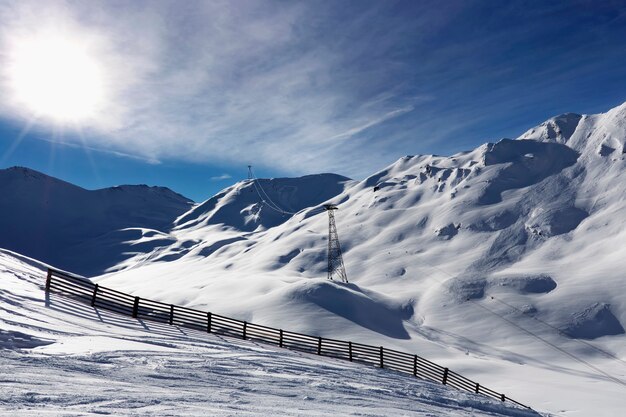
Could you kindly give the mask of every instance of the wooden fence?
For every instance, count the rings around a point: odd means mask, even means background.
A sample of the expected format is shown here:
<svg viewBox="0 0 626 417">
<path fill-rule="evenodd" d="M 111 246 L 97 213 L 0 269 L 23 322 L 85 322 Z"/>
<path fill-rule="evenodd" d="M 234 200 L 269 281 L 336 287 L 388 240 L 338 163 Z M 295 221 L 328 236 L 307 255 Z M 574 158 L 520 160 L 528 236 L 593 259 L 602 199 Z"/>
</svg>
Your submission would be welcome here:
<svg viewBox="0 0 626 417">
<path fill-rule="evenodd" d="M 137 297 L 95 284 L 86 279 L 53 269 L 48 269 L 45 291 L 55 291 L 95 307 L 138 318 L 228 336 L 266 343 L 293 350 L 356 362 L 401 372 L 423 379 L 440 383 L 462 390 L 480 394 L 503 401 L 509 401 L 525 408 L 529 407 L 450 370 L 416 355 L 376 346 L 297 333 L 246 322 L 211 313 Z"/>
</svg>

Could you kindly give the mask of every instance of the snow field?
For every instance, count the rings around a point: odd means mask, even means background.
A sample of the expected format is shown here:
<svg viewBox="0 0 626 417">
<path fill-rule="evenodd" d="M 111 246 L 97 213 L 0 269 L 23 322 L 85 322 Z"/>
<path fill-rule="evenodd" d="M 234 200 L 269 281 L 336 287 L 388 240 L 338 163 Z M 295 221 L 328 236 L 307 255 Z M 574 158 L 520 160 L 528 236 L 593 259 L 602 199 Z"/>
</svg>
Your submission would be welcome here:
<svg viewBox="0 0 626 417">
<path fill-rule="evenodd" d="M 417 353 L 536 408 L 566 415 L 614 415 L 626 405 L 622 398 L 626 379 L 624 328 L 626 324 L 626 282 L 620 249 L 626 244 L 626 162 L 624 152 L 626 140 L 626 104 L 604 114 L 584 116 L 570 114 L 553 118 L 515 140 L 507 139 L 452 156 L 408 156 L 360 182 L 348 184 L 345 190 L 327 201 L 338 205 L 337 224 L 351 288 L 325 283 L 327 218 L 318 205 L 301 211 L 275 227 L 239 230 L 242 214 L 233 200 L 239 195 L 254 196 L 247 181 L 231 187 L 218 224 L 212 223 L 209 210 L 204 224 L 179 224 L 169 235 L 179 243 L 197 239 L 197 243 L 173 262 L 158 261 L 172 252 L 172 245 L 155 249 L 148 257 L 141 255 L 126 262 L 120 271 L 94 278 L 98 283 L 146 297 L 216 312 L 247 321 L 306 333 L 382 345 Z M 277 202 L 282 188 L 275 187 Z"/>
<path fill-rule="evenodd" d="M 479 396 L 468 394 L 392 372 L 336 360 L 281 350 L 262 345 L 129 318 L 89 307 L 53 293 L 46 296 L 42 286 L 45 274 L 43 264 L 3 251 L 0 255 L 0 279 L 3 285 L 0 300 L 0 366 L 3 370 L 0 394 L 0 415 L 9 416 L 33 415 L 86 416 L 107 414 L 137 416 L 189 416 L 224 415 L 310 416 L 329 415 L 394 416 L 529 416 L 537 414 Z"/>
<path fill-rule="evenodd" d="M 413 352 L 538 409 L 565 416 L 614 416 L 623 413 L 626 381 L 626 311 L 623 248 L 626 242 L 626 104 L 599 115 L 566 114 L 551 119 L 514 140 L 506 139 L 451 156 L 408 156 L 360 182 L 330 175 L 239 182 L 201 204 L 177 214 L 166 204 L 172 222 L 158 227 L 125 227 L 88 240 L 67 252 L 80 265 L 105 274 L 93 278 L 98 283 L 139 296 L 213 312 L 264 325 Z M 350 285 L 326 282 L 327 216 L 320 207 L 325 201 L 339 206 L 336 218 Z M 34 240 L 27 227 L 21 235 L 19 225 L 32 226 L 42 213 L 29 215 L 18 209 L 16 239 Z M 22 187 L 26 200 L 40 197 L 30 171 L 24 173 L 30 187 Z M 110 217 L 94 216 L 95 222 Z"/>
</svg>

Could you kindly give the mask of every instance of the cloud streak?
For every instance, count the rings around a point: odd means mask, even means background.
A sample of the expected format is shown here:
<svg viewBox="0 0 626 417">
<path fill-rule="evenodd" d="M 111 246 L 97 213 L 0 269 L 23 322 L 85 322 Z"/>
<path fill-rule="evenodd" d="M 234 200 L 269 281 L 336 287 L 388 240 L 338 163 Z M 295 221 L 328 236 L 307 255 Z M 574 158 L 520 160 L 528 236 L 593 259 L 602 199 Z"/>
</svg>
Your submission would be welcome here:
<svg viewBox="0 0 626 417">
<path fill-rule="evenodd" d="M 349 57 L 344 49 L 332 49 L 311 19 L 311 5 L 304 3 L 245 2 L 185 2 L 184 6 L 173 2 L 145 3 L 90 3 L 56 2 L 40 8 L 36 2 L 2 7 L 2 21 L 7 23 L 2 33 L 7 48 L 16 38 L 62 28 L 66 36 L 79 40 L 88 38 L 94 46 L 93 50 L 108 77 L 109 99 L 99 118 L 83 127 L 85 141 L 91 145 L 151 160 L 171 158 L 200 162 L 232 163 L 243 160 L 294 172 L 307 172 L 326 169 L 342 170 L 330 149 L 371 127 L 411 110 L 409 100 L 395 101 L 393 96 L 362 97 L 355 103 L 355 90 L 344 86 L 344 80 L 351 78 L 344 66 Z M 24 119 L 32 115 L 5 102 L 2 109 Z M 327 10 L 315 18 L 321 23 Z M 9 15 L 20 17 L 10 24 Z"/>
<path fill-rule="evenodd" d="M 232 177 L 230 174 L 226 173 L 225 173 L 218 176 L 214 176 L 209 179 L 212 181 L 222 181 L 232 179 Z"/>
<path fill-rule="evenodd" d="M 557 102 L 551 99 L 558 87 L 588 71 L 596 71 L 607 56 L 615 55 L 604 42 L 607 33 L 623 24 L 623 14 L 607 16 L 607 28 L 594 28 L 587 38 L 572 31 L 580 16 L 547 25 L 545 20 L 570 10 L 560 6 L 520 9 L 515 3 L 490 14 L 469 2 L 451 1 L 443 11 L 435 2 L 410 2 L 401 9 L 390 2 L 293 2 L 247 1 L 45 2 L 0 3 L 0 33 L 5 51 L 19 38 L 47 31 L 61 30 L 78 41 L 88 42 L 107 76 L 108 101 L 97 120 L 82 128 L 86 145 L 153 161 L 170 159 L 201 163 L 234 164 L 251 163 L 292 174 L 333 171 L 353 176 L 363 175 L 407 153 L 432 152 L 437 149 L 455 150 L 495 134 L 529 123 L 531 106 L 550 115 Z M 0 105 L 2 112 L 25 120 L 32 117 L 6 99 Z M 589 45 L 595 45 L 597 61 L 584 60 Z M 513 25 L 511 19 L 530 19 L 525 25 Z M 518 111 L 526 116 L 506 119 L 507 114 Z M 9 97 L 7 85 L 1 84 L 3 97 Z M 553 46 L 545 43 L 545 38 L 556 39 Z"/>
</svg>

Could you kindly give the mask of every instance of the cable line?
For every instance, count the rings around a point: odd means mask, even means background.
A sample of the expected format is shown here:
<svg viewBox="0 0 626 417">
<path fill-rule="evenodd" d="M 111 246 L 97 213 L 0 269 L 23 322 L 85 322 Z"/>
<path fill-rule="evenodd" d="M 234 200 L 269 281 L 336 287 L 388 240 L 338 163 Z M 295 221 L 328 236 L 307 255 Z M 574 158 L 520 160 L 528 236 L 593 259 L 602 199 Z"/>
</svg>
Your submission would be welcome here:
<svg viewBox="0 0 626 417">
<path fill-rule="evenodd" d="M 620 379 L 615 377 L 600 369 L 581 358 L 565 350 L 527 329 L 517 324 L 474 300 L 470 299 L 466 300 L 506 322 L 518 329 L 541 341 L 559 352 L 584 365 L 595 372 L 622 386 L 626 387 L 626 383 Z M 576 339 L 572 339 L 594 348 L 611 357 L 623 363 L 625 362 L 613 355 L 585 342 Z M 456 278 L 444 270 L 432 264 L 426 263 L 429 266 L 438 270 L 453 279 Z M 555 327 L 544 322 L 543 323 L 553 328 L 562 333 L 562 331 Z M 493 299 L 508 305 L 508 304 L 492 296 L 489 296 Z M 440 283 L 443 284 L 441 280 L 433 278 Z"/>
<path fill-rule="evenodd" d="M 529 315 L 528 312 L 522 310 L 508 303 L 493 296 L 490 296 L 490 298 L 518 312 L 523 314 L 528 317 L 556 331 L 561 335 L 568 336 L 565 332 L 557 327 L 550 324 L 536 317 Z M 592 344 L 580 339 L 571 339 L 597 351 L 605 355 L 610 358 L 620 362 L 623 364 L 626 364 L 626 362 L 620 358 L 610 352 L 604 350 Z"/>
<path fill-rule="evenodd" d="M 518 329 L 536 338 L 554 349 L 586 366 L 597 373 L 601 374 L 616 383 L 626 387 L 626 382 L 623 381 L 609 374 L 593 365 L 581 358 L 552 343 L 529 330 L 517 324 L 483 305 L 471 300 L 469 300 L 479 307 L 498 317 Z"/>
<path fill-rule="evenodd" d="M 248 177 L 252 182 L 255 189 L 262 203 L 266 204 L 270 208 L 280 213 L 284 214 L 288 214 L 292 215 L 298 212 L 291 212 L 283 209 L 270 198 L 263 188 L 259 180 L 254 173 L 251 165 L 248 165 Z"/>
</svg>

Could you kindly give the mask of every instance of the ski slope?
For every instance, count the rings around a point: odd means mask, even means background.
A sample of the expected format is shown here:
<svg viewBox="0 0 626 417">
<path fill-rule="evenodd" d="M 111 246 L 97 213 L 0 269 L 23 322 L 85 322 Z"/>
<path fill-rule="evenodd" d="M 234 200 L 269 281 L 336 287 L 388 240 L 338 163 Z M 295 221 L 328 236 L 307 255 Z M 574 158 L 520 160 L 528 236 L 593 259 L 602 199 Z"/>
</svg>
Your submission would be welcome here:
<svg viewBox="0 0 626 417">
<path fill-rule="evenodd" d="M 112 233 L 134 233 L 115 240 L 126 248 L 124 258 L 106 266 L 108 273 L 92 278 L 104 285 L 143 297 L 213 312 L 272 327 L 398 349 L 423 356 L 538 409 L 562 416 L 619 416 L 626 405 L 626 311 L 623 248 L 626 243 L 626 104 L 599 115 L 564 114 L 550 119 L 516 139 L 506 139 L 451 156 L 408 156 L 359 182 L 331 175 L 241 181 L 183 213 L 162 229 L 130 228 Z M 325 202 L 338 205 L 337 224 L 350 285 L 326 281 L 327 216 L 322 207 Z M 69 254 L 80 261 L 83 254 L 107 254 L 106 236 Z"/>
<path fill-rule="evenodd" d="M 47 296 L 43 290 L 44 264 L 3 250 L 0 254 L 0 281 L 2 285 L 0 296 L 0 366 L 3 371 L 0 395 L 0 416 L 52 415 L 65 416 L 115 415 L 156 416 L 256 415 L 279 416 L 357 415 L 364 416 L 539 416 L 535 412 L 512 407 L 484 397 L 465 393 L 388 371 L 276 349 L 266 346 L 133 319 L 85 306 L 53 293 Z"/>
<path fill-rule="evenodd" d="M 506 139 L 451 156 L 408 156 L 361 181 L 348 184 L 345 190 L 327 201 L 340 207 L 336 216 L 350 287 L 326 282 L 327 217 L 320 204 L 302 210 L 274 227 L 253 230 L 240 227 L 245 213 L 229 199 L 253 195 L 250 182 L 241 182 L 224 191 L 233 210 L 221 212 L 219 220 L 194 223 L 179 222 L 167 236 L 176 241 L 118 265 L 121 271 L 94 278 L 105 285 L 153 299 L 221 313 L 244 320 L 306 333 L 395 347 L 434 360 L 538 408 L 565 415 L 613 415 L 626 404 L 622 399 L 626 382 L 625 346 L 626 306 L 622 295 L 626 292 L 620 248 L 626 243 L 626 161 L 626 104 L 599 115 L 559 115 L 534 128 L 515 140 Z M 184 251 L 175 251 L 183 242 L 190 242 Z"/>
</svg>

